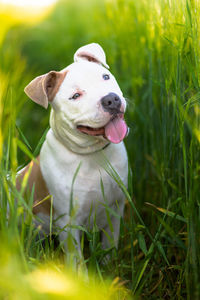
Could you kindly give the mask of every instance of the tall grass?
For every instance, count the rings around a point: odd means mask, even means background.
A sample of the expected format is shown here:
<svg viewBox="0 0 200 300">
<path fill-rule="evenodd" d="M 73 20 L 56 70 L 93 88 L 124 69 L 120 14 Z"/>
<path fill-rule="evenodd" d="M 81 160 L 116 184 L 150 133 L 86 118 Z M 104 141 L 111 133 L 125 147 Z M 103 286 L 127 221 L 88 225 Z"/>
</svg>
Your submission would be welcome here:
<svg viewBox="0 0 200 300">
<path fill-rule="evenodd" d="M 33 77 L 53 69 L 59 70 L 72 62 L 73 54 L 78 47 L 93 41 L 100 43 L 106 52 L 108 62 L 124 93 L 128 99 L 127 122 L 130 128 L 130 133 L 126 141 L 130 164 L 132 171 L 129 175 L 129 192 L 124 186 L 108 161 L 107 170 L 119 184 L 127 197 L 125 216 L 122 220 L 119 249 L 111 253 L 111 261 L 106 265 L 101 263 L 107 253 L 102 250 L 98 234 L 95 228 L 92 232 L 85 231 L 85 241 L 81 241 L 87 263 L 102 283 L 107 277 L 120 278 L 133 295 L 147 299 L 200 299 L 200 293 L 200 250 L 199 234 L 200 230 L 199 189 L 200 171 L 200 118 L 199 97 L 200 51 L 199 47 L 200 31 L 198 22 L 200 15 L 200 1 L 174 0 L 133 1 L 129 0 L 108 1 L 60 1 L 50 16 L 35 26 L 18 26 L 9 31 L 1 47 L 1 100 L 0 113 L 1 129 L 0 142 L 2 143 L 0 177 L 2 182 L 0 196 L 1 235 L 7 249 L 1 256 L 12 249 L 21 262 L 22 274 L 28 273 L 39 265 L 52 259 L 57 261 L 57 266 L 66 265 L 62 252 L 62 245 L 55 247 L 53 240 L 49 243 L 47 238 L 38 240 L 37 234 L 38 230 L 32 227 L 31 196 L 27 204 L 15 188 L 15 175 L 18 166 L 27 163 L 33 155 L 37 153 L 41 143 L 37 144 L 48 125 L 48 113 L 30 102 L 23 93 L 23 88 Z M 7 201 L 11 207 L 10 216 L 6 215 Z M 14 204 L 15 197 L 19 199 L 18 204 Z M 9 290 L 4 281 L 4 288 Z"/>
</svg>

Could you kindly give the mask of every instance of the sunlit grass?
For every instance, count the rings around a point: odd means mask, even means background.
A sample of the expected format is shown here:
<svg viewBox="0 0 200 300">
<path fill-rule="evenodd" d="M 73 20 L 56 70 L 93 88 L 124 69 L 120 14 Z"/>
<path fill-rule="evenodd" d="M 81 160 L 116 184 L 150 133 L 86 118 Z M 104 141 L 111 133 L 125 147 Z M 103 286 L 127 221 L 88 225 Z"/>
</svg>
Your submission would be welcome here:
<svg viewBox="0 0 200 300">
<path fill-rule="evenodd" d="M 28 272 L 21 263 L 15 252 L 10 252 L 5 246 L 1 248 L 0 259 L 1 263 L 0 276 L 0 295 L 1 299 L 7 298 L 8 299 L 83 299 L 91 299 L 101 300 L 106 299 L 130 299 L 127 291 L 119 281 L 118 277 L 112 282 L 108 280 L 100 282 L 94 274 L 91 274 L 90 280 L 84 275 L 74 273 L 68 269 L 66 269 L 61 265 L 50 262 L 41 266 L 34 267 Z"/>
<path fill-rule="evenodd" d="M 42 9 L 43 8 L 24 6 L 19 7 L 21 6 L 14 5 L 14 1 L 13 3 L 5 2 L 0 2 L 0 18 L 1 22 L 0 31 L 0 42 L 1 44 L 5 36 L 7 31 L 13 26 L 21 24 L 28 24 L 32 25 L 37 23 L 46 17 L 51 12 L 53 7 L 51 5 Z"/>
<path fill-rule="evenodd" d="M 15 6 L 25 7 L 29 7 L 29 9 L 34 7 L 38 7 L 38 8 L 50 6 L 50 5 L 55 4 L 56 0 L 1 0 L 1 3 L 9 5 L 10 4 Z"/>
</svg>

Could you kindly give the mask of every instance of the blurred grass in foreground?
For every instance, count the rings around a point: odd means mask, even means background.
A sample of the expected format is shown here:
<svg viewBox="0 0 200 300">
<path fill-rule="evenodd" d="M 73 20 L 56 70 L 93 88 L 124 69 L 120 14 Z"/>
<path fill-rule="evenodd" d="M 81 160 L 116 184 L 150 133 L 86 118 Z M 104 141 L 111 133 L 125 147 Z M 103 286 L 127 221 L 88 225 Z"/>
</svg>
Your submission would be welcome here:
<svg viewBox="0 0 200 300">
<path fill-rule="evenodd" d="M 107 60 L 123 91 L 128 100 L 127 121 L 131 129 L 126 143 L 133 173 L 129 180 L 129 194 L 125 189 L 113 170 L 108 168 L 109 173 L 117 180 L 127 196 L 127 205 L 125 217 L 122 223 L 119 249 L 112 254 L 110 263 L 104 265 L 100 264 L 107 253 L 102 250 L 96 230 L 86 233 L 88 245 L 84 250 L 87 263 L 101 282 L 109 275 L 113 278 L 120 277 L 135 296 L 151 299 L 200 299 L 200 239 L 199 187 L 200 177 L 200 96 L 199 92 L 200 52 L 199 46 L 200 34 L 199 22 L 200 12 L 200 1 L 182 0 L 178 1 L 156 0 L 149 1 L 145 0 L 137 1 L 128 0 L 104 1 L 81 0 L 77 1 L 68 0 L 59 2 L 49 17 L 33 26 L 17 25 L 7 33 L 0 49 L 1 95 L 0 117 L 3 146 L 0 173 L 1 187 L 0 229 L 2 237 L 7 241 L 7 249 L 12 248 L 14 239 L 15 251 L 27 273 L 41 263 L 55 260 L 54 269 L 57 264 L 67 265 L 63 256 L 61 244 L 54 250 L 53 241 L 49 244 L 47 238 L 37 240 L 38 229 L 33 227 L 31 211 L 31 196 L 27 205 L 21 195 L 16 193 L 15 184 L 16 167 L 27 162 L 38 153 L 40 138 L 48 125 L 48 112 L 37 106 L 27 99 L 23 92 L 24 86 L 34 77 L 53 69 L 59 70 L 72 62 L 73 54 L 78 47 L 94 41 L 101 44 L 107 55 Z M 6 217 L 7 200 L 11 206 L 10 217 Z M 19 199 L 18 204 L 14 205 L 15 196 Z M 14 273 L 13 278 L 16 279 L 18 275 Z M 10 180 L 6 179 L 9 172 Z"/>
<path fill-rule="evenodd" d="M 109 281 L 100 282 L 95 276 L 91 276 L 90 281 L 83 275 L 78 275 L 68 270 L 64 269 L 63 265 L 50 262 L 45 265 L 39 265 L 30 271 L 28 272 L 24 269 L 20 260 L 14 253 L 9 252 L 5 245 L 1 247 L 0 256 L 0 261 L 1 265 L 0 274 L 0 298 L 3 299 L 75 299 L 81 299 L 85 300 L 92 299 L 100 300 L 101 299 L 129 299 L 128 294 L 121 284 L 119 284 L 119 280 L 117 277 L 113 282 Z"/>
</svg>

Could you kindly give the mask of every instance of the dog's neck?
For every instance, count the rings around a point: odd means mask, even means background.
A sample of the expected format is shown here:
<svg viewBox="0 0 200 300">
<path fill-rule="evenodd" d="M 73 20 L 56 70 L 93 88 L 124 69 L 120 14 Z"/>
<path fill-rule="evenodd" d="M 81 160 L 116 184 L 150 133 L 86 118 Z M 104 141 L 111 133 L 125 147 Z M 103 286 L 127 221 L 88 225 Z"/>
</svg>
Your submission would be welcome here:
<svg viewBox="0 0 200 300">
<path fill-rule="evenodd" d="M 71 128 L 69 124 L 65 123 L 63 127 L 63 122 L 59 122 L 59 119 L 52 109 L 50 117 L 50 126 L 55 136 L 66 148 L 75 153 L 82 154 L 88 154 L 96 152 L 101 150 L 105 148 L 109 143 L 109 142 L 102 138 L 94 138 L 93 136 L 85 135 L 76 131 L 76 129 Z"/>
</svg>

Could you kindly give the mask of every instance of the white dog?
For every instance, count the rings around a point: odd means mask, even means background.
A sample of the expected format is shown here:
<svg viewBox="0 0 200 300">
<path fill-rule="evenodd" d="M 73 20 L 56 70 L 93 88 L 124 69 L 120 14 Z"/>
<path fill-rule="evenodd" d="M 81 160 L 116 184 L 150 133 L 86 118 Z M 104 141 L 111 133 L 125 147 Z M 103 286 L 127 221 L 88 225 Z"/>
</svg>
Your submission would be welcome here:
<svg viewBox="0 0 200 300">
<path fill-rule="evenodd" d="M 122 141 L 127 133 L 127 126 L 123 118 L 126 107 L 126 102 L 114 77 L 108 70 L 104 50 L 97 44 L 93 43 L 79 48 L 73 57 L 75 62 L 59 72 L 53 71 L 38 77 L 31 81 L 25 89 L 26 94 L 35 102 L 46 108 L 50 102 L 52 108 L 50 118 L 50 127 L 38 158 L 22 170 L 17 180 L 17 186 L 19 190 L 24 175 L 28 173 L 28 185 L 30 191 L 34 186 L 34 205 L 33 212 L 43 220 L 43 229 L 48 233 L 51 203 L 48 195 L 53 195 L 53 215 L 54 225 L 62 230 L 59 235 L 61 240 L 65 240 L 66 249 L 70 224 L 93 227 L 94 221 L 102 232 L 102 244 L 104 248 L 111 246 L 117 246 L 119 234 L 120 218 L 123 214 L 125 196 L 115 181 L 105 170 L 102 166 L 102 157 L 106 157 L 118 174 L 123 182 L 127 186 L 128 163 L 126 151 Z M 80 231 L 75 227 L 71 232 L 77 248 L 80 253 Z M 110 216 L 111 222 L 108 222 L 107 214 L 109 206 L 111 212 Z"/>
</svg>

